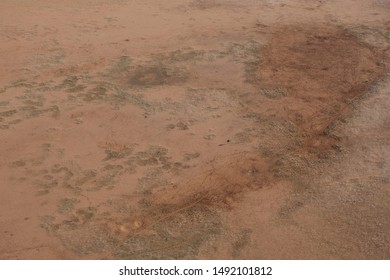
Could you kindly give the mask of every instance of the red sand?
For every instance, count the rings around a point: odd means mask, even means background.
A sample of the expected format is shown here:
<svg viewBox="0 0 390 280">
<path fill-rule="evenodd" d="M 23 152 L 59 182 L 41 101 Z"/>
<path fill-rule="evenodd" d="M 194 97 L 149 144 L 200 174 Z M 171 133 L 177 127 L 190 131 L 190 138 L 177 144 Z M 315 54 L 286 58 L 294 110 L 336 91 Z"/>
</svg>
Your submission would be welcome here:
<svg viewBox="0 0 390 280">
<path fill-rule="evenodd" d="M 0 4 L 0 191 L 0 259 L 390 259 L 390 165 L 389 67 L 390 63 L 390 6 L 387 1 L 363 0 L 355 1 L 257 0 L 113 1 L 103 0 L 63 1 L 47 1 L 2 0 Z"/>
</svg>

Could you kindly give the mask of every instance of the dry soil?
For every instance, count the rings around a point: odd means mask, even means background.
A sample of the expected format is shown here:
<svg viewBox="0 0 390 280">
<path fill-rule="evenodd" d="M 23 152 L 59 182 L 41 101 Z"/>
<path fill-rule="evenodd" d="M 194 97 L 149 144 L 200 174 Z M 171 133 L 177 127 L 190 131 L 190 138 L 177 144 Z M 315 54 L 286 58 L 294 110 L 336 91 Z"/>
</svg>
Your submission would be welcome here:
<svg viewBox="0 0 390 280">
<path fill-rule="evenodd" d="M 0 259 L 390 259 L 390 2 L 386 0 L 173 0 L 169 1 L 147 0 L 69 0 L 1 0 L 0 5 Z"/>
</svg>

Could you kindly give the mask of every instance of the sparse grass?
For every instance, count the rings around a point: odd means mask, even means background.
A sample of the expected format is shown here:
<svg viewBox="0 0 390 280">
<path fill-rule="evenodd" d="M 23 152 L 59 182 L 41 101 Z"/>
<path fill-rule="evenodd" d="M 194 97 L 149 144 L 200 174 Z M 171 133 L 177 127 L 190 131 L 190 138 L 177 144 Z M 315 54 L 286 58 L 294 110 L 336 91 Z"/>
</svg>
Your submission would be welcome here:
<svg viewBox="0 0 390 280">
<path fill-rule="evenodd" d="M 188 130 L 189 128 L 187 124 L 182 121 L 181 121 L 177 123 L 176 126 L 179 130 Z"/>
<path fill-rule="evenodd" d="M 235 43 L 230 45 L 228 49 L 229 56 L 232 56 L 233 61 L 239 62 L 244 64 L 244 73 L 245 82 L 253 84 L 260 82 L 260 77 L 256 73 L 258 68 L 262 61 L 261 52 L 264 47 L 255 41 L 250 41 L 245 44 L 239 44 Z"/>
<path fill-rule="evenodd" d="M 138 65 L 135 69 L 129 76 L 128 82 L 129 86 L 144 87 L 149 87 L 166 85 L 170 85 L 185 82 L 187 79 L 188 75 L 184 69 L 159 62 L 153 62 L 143 65 Z"/>
<path fill-rule="evenodd" d="M 253 141 L 255 136 L 253 131 L 251 130 L 253 129 L 246 128 L 248 129 L 244 129 L 244 131 L 236 133 L 234 136 L 234 143 L 238 144 L 243 143 L 249 143 Z"/>
<path fill-rule="evenodd" d="M 383 47 L 388 47 L 390 44 L 390 31 L 389 29 L 370 27 L 363 25 L 357 25 L 353 26 L 349 26 L 345 27 L 345 29 L 357 38 L 365 43 L 376 46 Z"/>
<path fill-rule="evenodd" d="M 280 99 L 287 96 L 287 94 L 285 90 L 278 88 L 262 88 L 261 90 L 260 88 L 260 93 L 264 96 L 271 99 Z"/>
<path fill-rule="evenodd" d="M 60 110 L 58 106 L 57 105 L 53 105 L 47 108 L 39 109 L 35 106 L 29 105 L 27 106 L 23 106 L 19 108 L 20 112 L 22 112 L 23 117 L 28 119 L 33 118 L 35 118 L 47 113 L 51 113 L 53 117 L 57 117 L 60 112 Z"/>
<path fill-rule="evenodd" d="M 204 10 L 217 7 L 221 5 L 219 2 L 218 4 L 216 0 L 194 0 L 190 3 L 190 7 L 191 6 L 198 9 L 203 10 Z"/>
<path fill-rule="evenodd" d="M 0 112 L 0 116 L 3 117 L 9 117 L 17 113 L 17 110 L 10 110 L 6 111 Z"/>
<path fill-rule="evenodd" d="M 86 93 L 83 94 L 83 100 L 88 102 L 98 100 L 103 100 L 106 98 L 108 89 L 103 85 L 99 85 L 90 90 Z"/>
<path fill-rule="evenodd" d="M 129 231 L 124 235 L 120 233 L 122 220 L 112 220 L 112 216 L 99 213 L 97 208 L 91 207 L 74 210 L 75 204 L 79 201 L 74 198 L 65 198 L 60 201 L 58 212 L 66 217 L 59 219 L 54 216 L 46 216 L 41 218 L 41 227 L 45 229 L 51 234 L 60 238 L 66 247 L 82 255 L 87 255 L 92 253 L 111 252 L 115 258 L 124 259 L 174 259 L 193 258 L 197 253 L 201 245 L 220 234 L 222 229 L 222 224 L 217 212 L 205 205 L 197 203 L 182 208 L 172 205 L 162 205 L 155 208 L 151 201 L 144 199 L 139 200 L 146 213 L 139 218 L 141 227 Z M 107 206 L 126 217 L 125 222 L 137 214 L 128 202 L 128 198 L 122 197 L 113 201 L 109 200 Z"/>
<path fill-rule="evenodd" d="M 184 161 L 189 161 L 193 159 L 198 158 L 200 155 L 200 153 L 196 152 L 192 153 L 185 153 L 184 156 Z"/>
<path fill-rule="evenodd" d="M 10 121 L 9 120 L 8 125 L 12 126 L 22 122 L 22 119 L 15 119 Z"/>
<path fill-rule="evenodd" d="M 133 151 L 133 147 L 123 147 L 122 149 L 116 150 L 111 150 L 109 149 L 105 150 L 106 156 L 104 159 L 105 161 L 112 160 L 121 159 L 130 155 Z"/>
<path fill-rule="evenodd" d="M 97 177 L 97 172 L 94 170 L 87 170 L 83 171 L 81 175 L 79 175 L 76 179 L 75 177 L 74 184 L 77 188 L 78 187 L 82 186 L 91 180 Z"/>
<path fill-rule="evenodd" d="M 1 101 L 0 102 L 0 106 L 6 106 L 10 104 L 10 102 L 5 100 Z"/>
<path fill-rule="evenodd" d="M 0 129 L 6 130 L 4 129 L 9 129 L 9 125 L 6 125 L 2 124 L 4 125 L 0 125 Z"/>
<path fill-rule="evenodd" d="M 222 225 L 220 219 L 216 212 L 203 205 L 195 205 L 169 216 L 157 222 L 152 225 L 153 233 L 149 234 L 144 233 L 138 234 L 132 234 L 128 236 L 123 244 L 115 251 L 115 255 L 119 258 L 124 259 L 182 259 L 193 258 L 197 253 L 201 245 L 217 235 L 221 233 Z"/>
<path fill-rule="evenodd" d="M 8 87 L 19 87 L 32 88 L 37 85 L 35 82 L 29 82 L 25 79 L 17 79 L 19 80 L 12 81 L 10 86 Z"/>
<path fill-rule="evenodd" d="M 165 186 L 169 184 L 169 182 L 164 173 L 162 168 L 156 167 L 147 170 L 144 176 L 138 179 L 137 188 L 137 192 L 145 194 L 150 193 L 153 189 Z"/>
<path fill-rule="evenodd" d="M 22 160 L 17 160 L 12 163 L 13 166 L 18 167 L 22 167 L 26 166 L 26 161 L 21 159 Z"/>
<path fill-rule="evenodd" d="M 233 243 L 232 248 L 232 255 L 234 259 L 238 259 L 240 255 L 241 250 L 243 249 L 250 244 L 251 238 L 251 230 L 247 229 L 246 230 L 242 230 L 238 235 L 238 239 Z"/>
<path fill-rule="evenodd" d="M 216 136 L 215 134 L 208 134 L 204 136 L 203 135 L 203 139 L 208 140 L 209 140 L 209 141 L 214 139 Z"/>
<path fill-rule="evenodd" d="M 122 56 L 117 60 L 113 62 L 112 63 L 110 67 L 103 75 L 115 78 L 125 77 L 130 70 L 131 68 L 132 59 L 130 57 L 126 56 Z"/>
<path fill-rule="evenodd" d="M 75 205 L 79 202 L 79 200 L 75 198 L 64 198 L 60 200 L 58 206 L 58 212 L 62 213 L 66 213 L 69 212 L 74 209 Z"/>
<path fill-rule="evenodd" d="M 275 177 L 280 178 L 291 178 L 296 177 L 299 175 L 304 174 L 308 171 L 309 164 L 308 160 L 300 155 L 291 153 L 283 156 L 276 161 L 272 171 Z"/>
<path fill-rule="evenodd" d="M 209 61 L 211 62 L 226 56 L 226 53 L 223 52 L 210 50 L 210 51 L 201 50 L 185 49 L 181 49 L 174 51 L 167 54 L 158 54 L 153 57 L 156 61 L 160 61 L 164 63 L 173 63 L 188 62 L 205 61 Z"/>
</svg>

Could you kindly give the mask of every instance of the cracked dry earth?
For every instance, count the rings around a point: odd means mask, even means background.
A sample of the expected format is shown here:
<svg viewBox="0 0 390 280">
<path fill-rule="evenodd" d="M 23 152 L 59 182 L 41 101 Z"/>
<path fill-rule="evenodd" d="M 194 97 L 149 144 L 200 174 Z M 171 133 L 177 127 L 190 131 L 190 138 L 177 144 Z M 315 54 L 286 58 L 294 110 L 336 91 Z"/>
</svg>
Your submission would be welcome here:
<svg viewBox="0 0 390 280">
<path fill-rule="evenodd" d="M 211 0 L 133 1 L 117 0 L 49 1 L 1 0 L 0 8 L 0 259 L 390 259 L 390 3 L 382 0 L 311 1 L 305 0 Z"/>
</svg>

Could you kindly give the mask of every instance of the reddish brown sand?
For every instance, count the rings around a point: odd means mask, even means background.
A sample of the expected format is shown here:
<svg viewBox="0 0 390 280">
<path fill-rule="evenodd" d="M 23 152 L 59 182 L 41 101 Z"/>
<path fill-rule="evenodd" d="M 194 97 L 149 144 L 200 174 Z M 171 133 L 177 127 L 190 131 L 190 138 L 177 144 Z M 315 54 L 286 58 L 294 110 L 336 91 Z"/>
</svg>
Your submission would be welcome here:
<svg viewBox="0 0 390 280">
<path fill-rule="evenodd" d="M 1 0 L 0 8 L 0 259 L 390 259 L 390 2 L 386 0 L 241 0 L 135 0 L 70 0 Z"/>
</svg>

